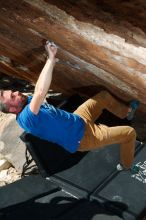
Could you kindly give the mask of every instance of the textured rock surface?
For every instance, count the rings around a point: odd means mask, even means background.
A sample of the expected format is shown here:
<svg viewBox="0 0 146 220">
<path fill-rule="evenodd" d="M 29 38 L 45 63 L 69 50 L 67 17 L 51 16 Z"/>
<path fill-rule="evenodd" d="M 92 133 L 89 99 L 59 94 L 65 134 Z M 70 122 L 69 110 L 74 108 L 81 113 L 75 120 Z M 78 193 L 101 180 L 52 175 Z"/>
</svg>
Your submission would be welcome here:
<svg viewBox="0 0 146 220">
<path fill-rule="evenodd" d="M 0 152 L 3 156 L 5 158 L 14 166 L 19 173 L 23 172 L 22 171 L 23 166 L 26 160 L 25 155 L 25 144 L 20 140 L 19 136 L 21 135 L 22 131 L 22 130 L 17 124 L 15 120 L 15 115 L 7 115 L 7 117 L 4 117 L 1 123 L 0 128 Z M 2 119 L 2 116 L 1 117 Z"/>
<path fill-rule="evenodd" d="M 93 0 L 88 1 L 84 0 L 74 1 L 70 0 L 66 1 L 62 0 L 58 1 L 54 0 L 0 0 L 0 71 L 1 71 L 13 76 L 26 79 L 34 84 L 40 72 L 46 58 L 44 50 L 44 44 L 45 40 L 50 39 L 59 45 L 58 55 L 60 62 L 56 65 L 51 88 L 68 95 L 77 92 L 83 95 L 89 96 L 96 92 L 101 85 L 105 87 L 118 97 L 126 101 L 135 98 L 140 100 L 141 104 L 139 111 L 146 113 L 146 97 L 145 95 L 146 81 L 146 0 L 118 1 L 114 0 L 101 0 L 97 1 Z"/>
<path fill-rule="evenodd" d="M 3 169 L 7 169 L 11 167 L 11 164 L 5 159 L 0 159 L 0 171 L 5 170 Z"/>
<path fill-rule="evenodd" d="M 9 167 L 11 168 L 0 171 L 0 187 L 11 183 L 21 178 L 21 175 L 16 171 L 17 170 L 12 167 Z"/>
</svg>

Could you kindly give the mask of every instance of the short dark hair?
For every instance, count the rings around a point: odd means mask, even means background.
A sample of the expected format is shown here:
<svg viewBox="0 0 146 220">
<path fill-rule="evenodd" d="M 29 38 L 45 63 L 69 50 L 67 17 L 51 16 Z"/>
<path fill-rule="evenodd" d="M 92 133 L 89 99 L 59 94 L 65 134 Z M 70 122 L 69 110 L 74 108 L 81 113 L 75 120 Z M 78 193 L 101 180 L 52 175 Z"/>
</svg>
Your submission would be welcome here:
<svg viewBox="0 0 146 220">
<path fill-rule="evenodd" d="M 0 111 L 4 113 L 8 113 L 8 110 L 5 104 L 0 100 Z"/>
<path fill-rule="evenodd" d="M 0 102 L 0 111 L 4 113 L 9 113 L 7 107 L 2 101 L 1 99 Z M 0 90 L 0 96 L 2 96 L 3 92 L 3 90 Z"/>
</svg>

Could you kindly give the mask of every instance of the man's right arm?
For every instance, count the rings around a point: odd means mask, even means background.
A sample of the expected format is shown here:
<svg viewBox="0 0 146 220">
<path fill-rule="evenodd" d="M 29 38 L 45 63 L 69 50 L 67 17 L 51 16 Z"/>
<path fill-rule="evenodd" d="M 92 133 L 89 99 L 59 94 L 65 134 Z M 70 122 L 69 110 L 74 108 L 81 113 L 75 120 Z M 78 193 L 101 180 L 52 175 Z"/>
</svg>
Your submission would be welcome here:
<svg viewBox="0 0 146 220">
<path fill-rule="evenodd" d="M 47 45 L 49 53 L 49 58 L 46 62 L 46 63 L 43 68 L 39 77 L 36 84 L 34 94 L 30 104 L 30 108 L 33 113 L 37 115 L 39 111 L 41 105 L 44 100 L 45 97 L 49 89 L 52 79 L 52 74 L 55 63 L 55 56 L 57 52 L 57 48 L 53 46 L 52 47 L 50 43 L 49 45 Z"/>
</svg>

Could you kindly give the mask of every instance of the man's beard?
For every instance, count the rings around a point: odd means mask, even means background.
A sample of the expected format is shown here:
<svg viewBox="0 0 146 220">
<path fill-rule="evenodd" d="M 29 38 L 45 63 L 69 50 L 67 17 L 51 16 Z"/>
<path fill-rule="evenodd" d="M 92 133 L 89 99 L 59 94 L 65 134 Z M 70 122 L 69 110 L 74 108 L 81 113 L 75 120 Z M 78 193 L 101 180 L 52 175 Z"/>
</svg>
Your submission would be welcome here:
<svg viewBox="0 0 146 220">
<path fill-rule="evenodd" d="M 27 104 L 27 96 L 26 96 L 22 94 L 21 99 L 20 103 L 19 101 L 19 107 L 22 109 L 18 112 L 21 112 Z"/>
</svg>

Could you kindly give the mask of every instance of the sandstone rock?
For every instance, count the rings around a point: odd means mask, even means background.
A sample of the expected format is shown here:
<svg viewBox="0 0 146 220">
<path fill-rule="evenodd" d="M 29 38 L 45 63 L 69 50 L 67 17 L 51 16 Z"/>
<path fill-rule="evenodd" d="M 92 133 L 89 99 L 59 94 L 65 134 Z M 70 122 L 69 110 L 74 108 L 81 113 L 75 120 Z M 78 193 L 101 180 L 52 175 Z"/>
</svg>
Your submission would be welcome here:
<svg viewBox="0 0 146 220">
<path fill-rule="evenodd" d="M 0 159 L 3 159 L 4 157 L 0 152 Z M 1 141 L 0 144 L 1 146 Z"/>
<path fill-rule="evenodd" d="M 15 181 L 20 179 L 21 177 L 19 173 L 14 169 L 16 168 L 10 167 L 11 168 L 0 171 L 0 187 L 11 183 Z"/>
<path fill-rule="evenodd" d="M 0 181 L 0 187 L 7 185 L 6 184 L 6 182 L 4 181 Z"/>
<path fill-rule="evenodd" d="M 15 117 L 17 116 L 10 114 L 8 115 L 7 115 L 0 125 L 0 153 L 15 167 L 17 171 L 21 173 L 22 171 L 23 164 L 24 164 L 26 160 L 25 157 L 25 148 L 26 150 L 25 144 L 21 141 L 19 137 L 23 131 L 18 125 L 16 122 Z"/>
<path fill-rule="evenodd" d="M 0 171 L 6 169 L 7 169 L 12 165 L 5 159 L 1 159 L 0 162 Z"/>
<path fill-rule="evenodd" d="M 8 170 L 6 168 L 4 171 L 3 169 L 0 173 L 0 181 L 2 179 L 6 179 L 7 178 Z"/>
</svg>

